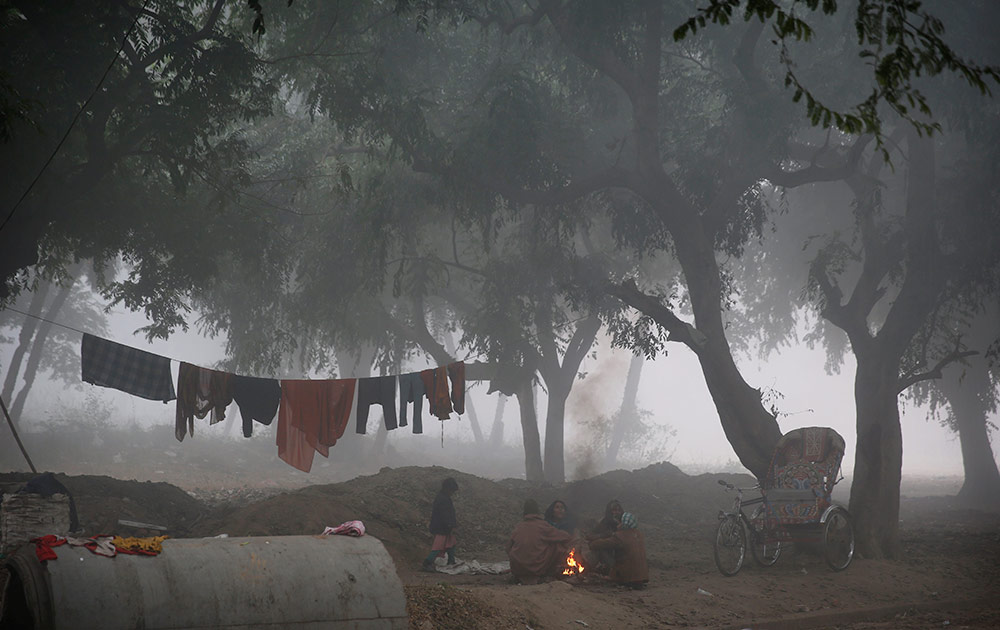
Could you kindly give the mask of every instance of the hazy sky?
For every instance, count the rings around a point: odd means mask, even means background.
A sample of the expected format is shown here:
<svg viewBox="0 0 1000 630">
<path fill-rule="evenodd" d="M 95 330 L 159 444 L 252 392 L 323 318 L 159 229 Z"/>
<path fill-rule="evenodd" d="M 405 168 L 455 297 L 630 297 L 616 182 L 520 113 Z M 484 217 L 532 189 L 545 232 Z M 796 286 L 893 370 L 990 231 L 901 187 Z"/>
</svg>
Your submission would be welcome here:
<svg viewBox="0 0 1000 630">
<path fill-rule="evenodd" d="M 669 355 L 645 363 L 639 389 L 638 406 L 652 412 L 654 422 L 670 425 L 677 433 L 668 446 L 670 461 L 685 468 L 700 470 L 721 469 L 736 458 L 724 435 L 695 356 L 681 344 L 669 344 Z M 789 349 L 766 363 L 740 360 L 744 376 L 753 387 L 781 391 L 779 423 L 783 431 L 804 426 L 832 426 L 848 441 L 843 472 L 851 475 L 855 442 L 853 384 L 854 366 L 850 356 L 840 375 L 827 375 L 824 371 L 824 353 L 801 346 Z M 567 454 L 571 453 L 578 422 L 589 414 L 611 415 L 620 405 L 631 354 L 620 350 L 612 351 L 605 340 L 601 340 L 596 359 L 586 358 L 580 369 L 588 375 L 576 383 L 567 405 Z M 926 410 L 906 404 L 903 417 L 903 473 L 961 475 L 962 465 L 957 436 L 927 418 Z M 146 400 L 115 391 L 84 384 L 82 391 L 66 388 L 60 383 L 37 383 L 25 411 L 28 416 L 45 418 L 61 405 L 74 406 L 89 392 L 98 392 L 102 399 L 115 402 L 125 421 L 173 423 L 174 406 Z M 142 316 L 117 310 L 110 318 L 114 340 L 176 359 L 207 366 L 225 357 L 221 341 L 202 338 L 192 332 L 175 335 L 171 340 L 146 343 L 142 336 L 130 334 L 144 323 Z M 497 394 L 485 396 L 486 386 L 479 385 L 469 391 L 484 430 L 487 434 L 493 419 Z M 516 401 L 507 402 L 505 419 L 507 440 L 521 440 Z M 472 439 L 468 421 L 445 423 L 448 440 Z M 426 439 L 406 432 L 392 432 L 391 440 Z M 13 345 L 4 345 L 0 357 L 4 369 L 8 365 Z M 538 405 L 544 440 L 544 392 L 540 392 Z M 571 477 L 577 464 L 567 455 L 566 472 Z M 998 441 L 994 438 L 994 454 L 998 449 Z"/>
</svg>

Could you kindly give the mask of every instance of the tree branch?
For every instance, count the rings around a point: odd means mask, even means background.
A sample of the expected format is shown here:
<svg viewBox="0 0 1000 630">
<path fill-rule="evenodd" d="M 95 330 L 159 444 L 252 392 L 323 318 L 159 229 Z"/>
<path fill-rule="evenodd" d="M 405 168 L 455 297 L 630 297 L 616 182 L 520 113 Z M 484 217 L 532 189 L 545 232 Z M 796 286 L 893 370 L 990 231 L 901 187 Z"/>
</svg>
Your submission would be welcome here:
<svg viewBox="0 0 1000 630">
<path fill-rule="evenodd" d="M 955 350 L 950 353 L 938 361 L 933 368 L 925 372 L 905 375 L 898 381 L 896 393 L 901 393 L 914 384 L 921 381 L 941 378 L 943 369 L 950 364 L 961 360 L 968 357 L 978 355 L 979 351 L 961 351 Z"/>
<path fill-rule="evenodd" d="M 603 290 L 609 295 L 617 298 L 629 306 L 649 317 L 668 332 L 668 340 L 683 343 L 697 353 L 703 345 L 703 341 L 696 339 L 695 333 L 703 337 L 694 327 L 677 317 L 675 313 L 661 302 L 658 297 L 646 294 L 639 290 L 634 280 L 630 279 L 620 283 L 608 282 Z"/>
<path fill-rule="evenodd" d="M 864 150 L 874 137 L 870 135 L 864 135 L 859 137 L 849 151 L 842 164 L 833 166 L 821 166 L 816 163 L 811 163 L 808 167 L 794 171 L 784 171 L 777 164 L 765 173 L 765 177 L 774 184 L 786 188 L 793 188 L 812 183 L 836 181 L 843 180 L 854 174 Z"/>
</svg>

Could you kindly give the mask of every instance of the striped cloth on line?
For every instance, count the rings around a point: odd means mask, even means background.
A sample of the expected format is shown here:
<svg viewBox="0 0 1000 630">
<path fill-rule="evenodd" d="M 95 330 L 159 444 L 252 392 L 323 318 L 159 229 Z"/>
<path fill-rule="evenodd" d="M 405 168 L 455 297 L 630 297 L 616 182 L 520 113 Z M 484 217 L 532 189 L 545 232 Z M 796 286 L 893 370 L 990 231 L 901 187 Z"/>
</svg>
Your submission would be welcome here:
<svg viewBox="0 0 1000 630">
<path fill-rule="evenodd" d="M 84 334 L 81 349 L 81 372 L 82 380 L 94 385 L 112 388 L 143 398 L 166 402 L 177 398 L 170 371 L 170 359 L 88 334 Z"/>
</svg>

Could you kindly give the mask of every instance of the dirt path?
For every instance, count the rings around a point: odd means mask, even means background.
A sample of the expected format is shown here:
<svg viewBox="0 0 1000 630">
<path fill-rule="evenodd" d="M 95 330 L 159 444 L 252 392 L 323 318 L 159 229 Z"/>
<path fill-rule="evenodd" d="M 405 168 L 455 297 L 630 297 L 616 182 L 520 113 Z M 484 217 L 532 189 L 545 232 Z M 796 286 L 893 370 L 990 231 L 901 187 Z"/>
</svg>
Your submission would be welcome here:
<svg viewBox="0 0 1000 630">
<path fill-rule="evenodd" d="M 407 592 L 412 628 L 420 630 L 638 628 L 831 628 L 845 629 L 1000 628 L 1000 512 L 964 509 L 949 497 L 902 498 L 901 528 L 904 558 L 893 561 L 856 559 L 845 572 L 833 572 L 817 557 L 804 552 L 786 551 L 772 568 L 757 567 L 750 558 L 739 575 L 726 579 L 715 568 L 711 549 L 717 514 L 729 501 L 716 482 L 722 475 L 689 476 L 667 463 L 636 471 L 619 471 L 557 487 L 536 488 L 518 480 L 493 481 L 438 467 L 385 468 L 377 474 L 344 482 L 288 490 L 251 488 L 218 496 L 210 506 L 172 485 L 82 476 L 60 477 L 75 497 L 81 520 L 94 533 L 109 532 L 120 518 L 167 525 L 182 536 L 234 535 L 268 536 L 319 533 L 324 527 L 359 517 L 392 555 Z M 616 498 L 637 515 L 646 537 L 651 583 L 642 591 L 625 590 L 596 577 L 528 586 L 512 585 L 506 576 L 426 574 L 416 570 L 428 548 L 427 520 L 435 491 L 444 477 L 455 476 L 461 489 L 455 499 L 459 522 L 459 558 L 489 562 L 504 560 L 503 546 L 527 497 L 544 505 L 556 498 L 564 499 L 582 519 L 599 517 L 607 500 Z M 0 475 L 0 481 L 14 481 L 12 475 Z"/>
</svg>

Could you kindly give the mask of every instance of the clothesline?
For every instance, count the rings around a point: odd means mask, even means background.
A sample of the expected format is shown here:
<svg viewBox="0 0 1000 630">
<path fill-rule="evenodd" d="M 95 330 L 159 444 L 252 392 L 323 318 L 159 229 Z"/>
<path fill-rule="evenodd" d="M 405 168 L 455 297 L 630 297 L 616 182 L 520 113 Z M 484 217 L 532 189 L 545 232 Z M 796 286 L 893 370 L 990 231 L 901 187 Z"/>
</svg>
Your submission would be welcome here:
<svg viewBox="0 0 1000 630">
<path fill-rule="evenodd" d="M 112 388 L 140 397 L 165 402 L 176 400 L 175 437 L 180 441 L 194 432 L 194 418 L 209 418 L 210 424 L 221 423 L 230 404 L 236 403 L 242 416 L 244 437 L 251 437 L 253 421 L 269 426 L 277 413 L 276 442 L 279 458 L 304 472 L 310 472 L 314 453 L 328 456 L 330 448 L 342 437 L 351 418 L 355 417 L 357 434 L 366 434 L 370 406 L 377 404 L 382 407 L 382 420 L 387 431 L 407 425 L 407 405 L 413 404 L 413 434 L 422 433 L 422 400 L 427 397 L 430 413 L 443 421 L 453 413 L 465 414 L 465 363 L 460 361 L 447 365 L 399 375 L 333 379 L 280 379 L 251 377 L 203 367 L 105 339 L 70 326 L 15 309 L 10 310 L 81 334 L 81 379 L 94 385 Z M 175 391 L 170 362 L 179 362 Z M 396 413 L 396 391 L 400 394 L 399 417 Z"/>
<path fill-rule="evenodd" d="M 279 458 L 304 472 L 309 472 L 316 451 L 325 456 L 343 435 L 352 416 L 356 419 L 356 433 L 366 434 L 370 406 L 382 406 L 382 420 L 387 431 L 407 425 L 407 404 L 413 403 L 413 434 L 422 433 L 422 400 L 426 396 L 431 414 L 442 420 L 450 418 L 452 412 L 463 414 L 465 409 L 465 363 L 459 362 L 407 374 L 343 379 L 282 379 L 249 377 L 180 362 L 175 391 L 168 358 L 85 333 L 81 345 L 81 379 L 94 385 L 113 388 L 139 397 L 166 402 L 176 399 L 175 436 L 179 442 L 194 431 L 194 418 L 209 418 L 210 425 L 224 420 L 227 408 L 235 401 L 242 416 L 244 437 L 252 437 L 252 421 L 270 426 L 277 412 L 276 444 Z M 396 414 L 396 390 L 400 395 L 399 418 Z"/>
<path fill-rule="evenodd" d="M 34 314 L 23 311 L 13 307 L 8 306 L 3 308 L 5 309 L 20 314 L 24 316 L 38 320 L 52 325 L 84 335 L 91 334 L 78 328 Z M 172 361 L 181 362 L 180 360 L 170 357 L 165 357 Z"/>
<path fill-rule="evenodd" d="M 32 318 L 82 335 L 93 334 L 72 326 L 34 314 L 26 312 L 11 306 L 8 306 L 3 309 L 17 313 L 26 317 Z M 157 352 L 156 354 L 177 363 L 187 362 L 168 355 L 161 354 Z M 111 339 L 108 340 L 128 347 L 132 347 L 124 343 Z M 291 377 L 270 377 L 285 380 Z M 322 380 L 320 379 L 312 379 L 306 376 L 304 380 Z M 341 377 L 344 378 L 366 378 L 364 377 Z M 456 359 L 464 363 L 465 359 Z"/>
</svg>

